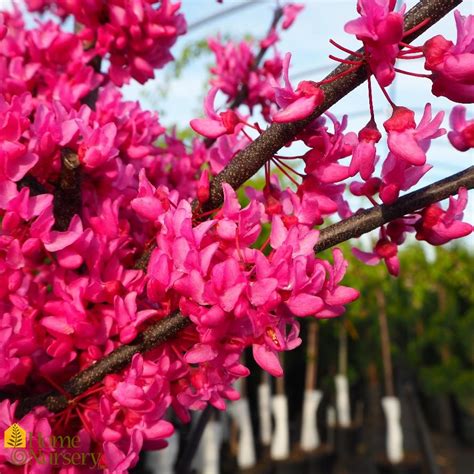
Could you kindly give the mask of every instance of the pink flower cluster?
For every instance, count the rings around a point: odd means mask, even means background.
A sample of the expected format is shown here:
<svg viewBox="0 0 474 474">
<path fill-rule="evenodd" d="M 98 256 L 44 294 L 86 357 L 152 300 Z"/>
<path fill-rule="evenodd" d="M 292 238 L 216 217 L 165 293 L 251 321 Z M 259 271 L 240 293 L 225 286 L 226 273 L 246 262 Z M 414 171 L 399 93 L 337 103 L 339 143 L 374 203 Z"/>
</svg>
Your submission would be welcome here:
<svg viewBox="0 0 474 474">
<path fill-rule="evenodd" d="M 215 56 L 216 65 L 211 68 L 212 77 L 211 84 L 228 97 L 226 102 L 231 103 L 237 99 L 249 107 L 251 114 L 255 106 L 260 105 L 264 116 L 267 120 L 275 106 L 275 87 L 278 83 L 283 71 L 284 66 L 278 51 L 275 49 L 273 58 L 265 60 L 262 65 L 256 63 L 258 54 L 254 52 L 254 46 L 251 42 L 243 40 L 239 43 L 231 41 L 223 44 L 219 38 L 210 38 L 208 42 L 209 47 Z M 281 7 L 283 20 L 281 26 L 285 30 L 291 27 L 304 6 L 299 4 L 288 3 Z M 278 42 L 277 25 L 269 31 L 266 38 L 260 41 L 259 47 L 265 50 Z"/>
<path fill-rule="evenodd" d="M 347 184 L 352 194 L 389 205 L 418 182 L 431 167 L 426 157 L 432 140 L 444 134 L 442 112 L 433 117 L 429 103 L 419 121 L 409 108 L 394 105 L 392 116 L 383 123 L 389 152 L 378 171 L 377 143 L 383 138 L 373 116 L 358 134 L 348 130 L 348 117 L 339 120 L 331 113 L 311 121 L 312 112 L 325 101 L 320 82 L 301 81 L 295 89 L 289 80 L 290 55 L 276 56 L 257 68 L 250 44 L 210 42 L 217 60 L 205 106 L 206 117 L 190 121 L 193 129 L 214 142 L 196 137 L 187 144 L 174 130 L 167 133 L 155 113 L 142 110 L 138 103 L 125 101 L 117 87 L 133 77 L 142 82 L 153 76 L 153 70 L 171 59 L 169 48 L 186 27 L 178 5 L 167 1 L 27 1 L 31 11 L 50 9 L 62 18 L 72 14 L 82 28 L 77 34 L 67 33 L 51 21 L 27 30 L 18 11 L 0 14 L 0 324 L 0 388 L 12 401 L 22 391 L 45 393 L 133 339 L 146 328 L 178 310 L 192 322 L 179 336 L 142 355 L 135 354 L 130 366 L 70 400 L 65 411 L 54 415 L 39 407 L 21 419 L 14 419 L 16 404 L 6 399 L 0 403 L 0 431 L 16 421 L 29 431 L 42 434 L 78 434 L 82 451 L 100 453 L 101 466 L 91 466 L 90 472 L 125 473 L 136 464 L 140 450 L 163 448 L 174 427 L 167 419 L 170 407 L 184 422 L 190 419 L 189 411 L 203 408 L 209 403 L 220 409 L 239 396 L 232 384 L 250 372 L 241 362 L 244 349 L 251 347 L 257 364 L 274 376 L 282 375 L 279 353 L 299 346 L 299 317 L 335 318 L 358 296 L 357 290 L 342 285 L 348 262 L 337 248 L 328 261 L 313 252 L 320 236 L 316 227 L 337 216 L 345 219 L 353 214 L 347 201 Z M 253 140 L 246 130 L 261 134 L 265 124 L 291 122 L 304 119 L 307 126 L 288 145 L 298 141 L 304 148 L 302 155 L 275 154 L 266 166 L 264 190 L 246 189 L 249 204 L 242 205 L 230 185 L 223 184 L 224 202 L 218 210 L 201 211 L 210 194 L 210 180 Z M 461 189 L 446 211 L 437 203 L 383 226 L 373 252 L 353 251 L 370 265 L 384 260 L 392 274 L 399 273 L 397 250 L 409 232 L 436 246 L 471 233 L 472 225 L 462 222 L 468 191 Z M 382 86 L 392 81 L 394 57 L 403 31 L 392 1 L 360 0 L 361 19 L 348 27 L 365 42 L 370 66 Z M 435 80 L 452 71 L 453 56 L 469 55 L 472 21 L 457 18 L 462 37 L 436 57 L 427 46 Z M 63 227 L 58 216 L 64 209 L 60 188 L 70 156 L 78 162 L 74 184 L 81 184 L 80 201 Z M 459 151 L 472 148 L 472 121 L 466 120 L 464 107 L 452 110 L 450 140 Z M 219 91 L 233 101 L 245 90 L 245 107 L 261 106 L 264 125 L 249 124 L 247 115 L 232 107 L 220 112 L 214 102 Z M 0 448 L 0 472 L 18 472 L 7 449 Z M 283 7 L 283 28 L 289 28 L 302 6 L 291 4 Z M 28 467 L 33 474 L 73 471 L 62 465 L 55 470 L 30 460 Z M 97 67 L 96 55 L 110 63 L 108 74 L 101 74 Z M 137 269 L 137 261 L 150 249 L 148 268 Z M 269 47 L 277 35 L 273 30 L 260 46 Z M 453 83 L 464 95 L 463 73 Z"/>
<path fill-rule="evenodd" d="M 82 28 L 79 37 L 91 45 L 88 53 L 107 58 L 110 62 L 108 73 L 111 80 L 117 85 L 121 86 L 132 78 L 142 83 L 154 77 L 154 69 L 160 68 L 174 58 L 169 51 L 178 37 L 186 32 L 186 25 L 183 15 L 179 13 L 180 3 L 167 0 L 154 1 L 140 0 L 125 1 L 117 0 L 104 2 L 100 0 L 82 1 L 56 0 L 52 2 L 40 0 L 25 0 L 31 11 L 43 11 L 50 8 L 62 18 L 72 15 Z"/>
<path fill-rule="evenodd" d="M 424 43 L 423 50 L 425 57 L 425 68 L 433 72 L 432 77 L 433 84 L 432 91 L 434 95 L 446 97 L 456 102 L 465 103 L 472 103 L 474 99 L 474 69 L 472 65 L 474 60 L 474 14 L 464 17 L 456 10 L 455 16 L 457 31 L 457 39 L 456 44 L 446 39 L 441 35 L 437 35 Z"/>
<path fill-rule="evenodd" d="M 138 214 L 149 220 L 151 204 L 159 232 L 149 266 L 148 297 L 170 311 L 178 306 L 183 314 L 189 315 L 200 335 L 199 352 L 196 347 L 185 357 L 188 362 L 206 362 L 206 370 L 222 370 L 223 363 L 221 359 L 228 349 L 233 355 L 224 359 L 230 362 L 227 385 L 236 375 L 233 367 L 244 347 L 252 344 L 257 362 L 272 374 L 281 376 L 281 370 L 276 353 L 299 345 L 297 316 L 333 317 L 342 313 L 344 305 L 357 297 L 357 292 L 339 285 L 345 271 L 345 264 L 340 252 L 336 250 L 334 266 L 315 257 L 313 248 L 318 238 L 318 232 L 296 220 L 284 222 L 278 215 L 273 215 L 268 255 L 253 246 L 262 232 L 261 221 L 269 218 L 263 205 L 254 200 L 242 210 L 233 189 L 224 184 L 225 201 L 221 211 L 212 219 L 193 227 L 193 215 L 188 202 L 181 201 L 164 209 L 157 194 L 161 191 L 153 188 L 142 174 L 142 188 L 148 190 L 131 204 Z M 208 399 L 213 403 L 211 387 L 205 386 L 206 396 L 194 388 L 194 396 L 199 400 Z M 225 385 L 217 390 L 227 390 L 231 387 Z"/>
<path fill-rule="evenodd" d="M 388 86 L 393 80 L 395 76 L 394 65 L 399 52 L 399 44 L 403 37 L 403 15 L 406 7 L 402 7 L 400 11 L 396 12 L 393 11 L 396 5 L 396 0 L 358 0 L 357 7 L 360 17 L 347 23 L 345 27 L 345 31 L 356 36 L 364 44 L 366 59 L 372 71 L 380 85 L 384 87 Z"/>
<path fill-rule="evenodd" d="M 355 196 L 367 196 L 374 203 L 374 196 L 378 194 L 383 204 L 391 204 L 398 198 L 401 191 L 406 191 L 418 183 L 423 176 L 433 167 L 425 162 L 431 140 L 444 135 L 446 130 L 440 128 L 444 113 L 440 112 L 433 118 L 430 104 L 427 104 L 423 115 L 418 125 L 416 125 L 414 112 L 404 106 L 395 108 L 392 115 L 384 124 L 387 135 L 389 152 L 382 165 L 380 178 L 367 174 L 359 173 L 365 182 L 351 182 L 350 189 Z M 397 256 L 398 248 L 404 241 L 408 232 L 416 232 L 416 238 L 437 245 L 467 235 L 473 231 L 470 224 L 460 222 L 467 202 L 467 195 L 463 193 L 463 198 L 459 200 L 456 210 L 449 213 L 449 218 L 445 219 L 444 214 L 439 206 L 435 206 L 437 212 L 426 208 L 421 212 L 392 222 L 381 229 L 379 239 L 372 253 L 363 252 L 357 249 L 353 249 L 354 254 L 367 264 L 374 265 L 384 259 L 391 274 L 398 275 L 399 265 Z M 357 145 L 358 159 L 361 164 L 365 161 L 374 164 L 375 142 L 370 147 Z M 427 229 L 427 225 L 430 230 L 424 232 L 419 229 Z M 376 130 L 371 124 L 371 130 Z"/>
<path fill-rule="evenodd" d="M 99 86 L 102 82 L 102 76 L 94 71 L 93 67 L 88 64 L 93 56 L 93 52 L 84 50 L 81 40 L 76 35 L 62 31 L 58 25 L 52 22 L 40 23 L 36 29 L 27 31 L 19 10 L 3 13 L 6 34 L 0 45 L 0 92 L 5 98 L 10 99 L 14 96 L 18 96 L 25 92 L 34 92 L 34 102 L 57 101 L 67 108 L 77 105 L 89 92 Z"/>
</svg>

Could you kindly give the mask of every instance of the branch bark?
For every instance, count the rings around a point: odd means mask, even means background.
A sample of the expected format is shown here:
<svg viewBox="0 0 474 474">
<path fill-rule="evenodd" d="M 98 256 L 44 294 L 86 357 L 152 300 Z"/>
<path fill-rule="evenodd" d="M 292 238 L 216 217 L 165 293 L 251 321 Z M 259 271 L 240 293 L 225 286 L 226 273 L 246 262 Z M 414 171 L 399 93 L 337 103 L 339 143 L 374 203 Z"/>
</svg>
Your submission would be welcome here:
<svg viewBox="0 0 474 474">
<path fill-rule="evenodd" d="M 79 159 L 76 153 L 68 149 L 64 149 L 61 153 L 61 170 L 59 179 L 55 187 L 53 203 L 53 209 L 55 220 L 54 229 L 65 232 L 68 228 L 72 218 L 76 214 L 81 214 L 82 205 L 81 186 L 81 172 Z"/>
<path fill-rule="evenodd" d="M 408 194 L 398 199 L 394 204 L 386 206 L 379 206 L 369 209 L 322 230 L 320 236 L 320 243 L 315 248 L 315 252 L 320 252 L 351 238 L 367 233 L 385 223 L 421 209 L 446 198 L 456 193 L 460 187 L 474 189 L 474 166 L 463 171 L 419 190 Z M 173 338 L 183 329 L 190 324 L 190 319 L 177 312 L 166 318 L 151 325 L 131 343 L 120 347 L 87 369 L 80 372 L 64 385 L 64 389 L 72 397 L 79 395 L 102 380 L 107 374 L 116 373 L 128 365 L 135 353 L 144 353 Z M 63 410 L 67 406 L 68 398 L 55 392 L 51 392 L 22 400 L 17 409 L 17 417 L 21 418 L 36 405 L 44 405 L 51 411 L 56 413 Z"/>
<path fill-rule="evenodd" d="M 25 398 L 17 407 L 16 415 L 19 419 L 37 405 L 45 405 L 51 412 L 58 413 L 67 407 L 69 399 L 77 396 L 83 393 L 88 389 L 103 380 L 106 375 L 119 372 L 129 364 L 133 356 L 138 353 L 144 353 L 169 340 L 190 323 L 188 318 L 176 312 L 165 318 L 155 323 L 138 335 L 136 339 L 129 344 L 122 345 L 109 354 L 86 369 L 80 372 L 68 381 L 63 387 L 65 392 L 69 394 L 69 398 L 54 391 L 42 395 Z"/>
<path fill-rule="evenodd" d="M 376 206 L 362 211 L 348 218 L 321 230 L 320 236 L 314 252 L 318 253 L 355 237 L 358 237 L 396 219 L 424 208 L 431 204 L 441 201 L 457 193 L 460 187 L 474 188 L 474 165 L 470 168 L 401 197 L 394 204 Z"/>
</svg>

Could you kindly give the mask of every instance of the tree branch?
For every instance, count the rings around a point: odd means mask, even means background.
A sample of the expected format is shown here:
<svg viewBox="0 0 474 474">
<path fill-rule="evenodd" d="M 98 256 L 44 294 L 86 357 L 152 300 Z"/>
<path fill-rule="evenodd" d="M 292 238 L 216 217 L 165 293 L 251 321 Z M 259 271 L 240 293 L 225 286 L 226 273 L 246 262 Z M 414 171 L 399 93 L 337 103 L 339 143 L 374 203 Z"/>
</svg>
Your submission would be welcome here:
<svg viewBox="0 0 474 474">
<path fill-rule="evenodd" d="M 188 318 L 177 312 L 151 325 L 140 334 L 129 344 L 122 345 L 106 356 L 70 379 L 62 388 L 73 398 L 83 393 L 91 387 L 102 381 L 106 375 L 116 373 L 126 367 L 131 361 L 133 356 L 138 353 L 144 353 L 169 340 L 190 323 Z M 46 394 L 26 398 L 17 406 L 16 417 L 21 418 L 33 408 L 38 405 L 44 405 L 52 412 L 56 413 L 66 409 L 68 402 L 68 397 L 53 391 Z"/>
<path fill-rule="evenodd" d="M 242 184 L 250 178 L 283 147 L 297 136 L 307 125 L 320 116 L 336 103 L 368 79 L 368 73 L 367 67 L 361 66 L 356 71 L 321 86 L 325 97 L 324 102 L 306 119 L 290 123 L 274 123 L 252 143 L 234 157 L 231 161 L 212 181 L 210 187 L 210 197 L 208 201 L 203 207 L 203 212 L 218 208 L 223 203 L 223 193 L 222 186 L 224 182 L 229 184 L 235 189 L 239 188 Z M 462 2 L 462 0 L 422 0 L 406 14 L 404 23 L 406 32 L 428 19 L 426 24 L 405 38 L 403 42 L 410 43 Z M 327 76 L 324 80 L 330 79 L 348 70 L 352 65 L 341 64 Z M 351 55 L 347 59 L 355 62 L 360 57 Z M 358 51 L 358 55 L 364 53 L 363 48 Z"/>
<path fill-rule="evenodd" d="M 327 227 L 321 231 L 318 242 L 315 247 L 315 252 L 318 253 L 355 237 L 359 237 L 389 222 L 422 209 L 429 205 L 443 200 L 457 193 L 460 187 L 474 188 L 474 166 L 463 171 L 401 197 L 391 205 L 382 205 L 370 208 L 357 213 L 349 218 Z"/>
<path fill-rule="evenodd" d="M 76 153 L 68 149 L 63 149 L 61 153 L 61 170 L 59 180 L 55 187 L 53 203 L 53 209 L 55 220 L 54 229 L 65 232 L 68 228 L 72 218 L 76 214 L 81 214 L 82 205 L 81 186 L 81 172 L 79 159 Z"/>
<path fill-rule="evenodd" d="M 368 79 L 369 73 L 366 66 L 361 66 L 356 71 L 321 86 L 325 97 L 324 102 L 306 119 L 289 123 L 274 123 L 253 142 L 235 156 L 219 174 L 214 177 L 210 184 L 210 196 L 208 201 L 202 206 L 201 211 L 206 212 L 220 207 L 223 201 L 222 183 L 229 183 L 235 190 L 257 173 L 262 166 L 272 158 L 274 154 L 297 136 L 307 125 L 320 116 L 336 103 Z M 404 38 L 404 43 L 410 43 L 462 2 L 462 0 L 422 0 L 405 14 L 404 25 L 405 31 L 410 30 L 424 21 L 430 19 L 423 26 Z M 145 250 L 136 263 L 134 268 L 146 271 L 151 254 L 154 248 L 153 244 Z M 338 76 L 349 69 L 352 65 L 340 64 L 323 81 Z M 357 55 L 351 55 L 346 58 L 350 61 L 360 60 L 360 54 L 364 55 L 364 47 L 357 51 Z M 279 21 L 277 9 L 272 25 Z M 211 145 L 214 141 L 208 141 Z M 193 202 L 193 207 L 197 204 Z"/>
<path fill-rule="evenodd" d="M 391 205 L 384 205 L 365 210 L 349 218 L 322 230 L 319 241 L 315 248 L 315 252 L 320 252 L 340 243 L 368 232 L 390 221 L 414 212 L 457 193 L 460 187 L 474 188 L 474 165 L 464 171 L 451 176 L 419 190 L 408 194 L 400 198 Z M 80 372 L 64 385 L 64 390 L 73 397 L 77 396 L 101 381 L 108 374 L 118 372 L 129 364 L 134 354 L 139 353 L 144 353 L 173 338 L 183 329 L 190 324 L 190 320 L 179 312 L 175 312 L 170 316 L 151 325 L 131 343 L 119 347 L 110 354 L 86 369 Z M 43 405 L 53 412 L 60 412 L 66 408 L 69 399 L 64 396 L 55 392 L 51 392 L 22 400 L 17 409 L 16 416 L 20 418 L 37 405 Z"/>
<path fill-rule="evenodd" d="M 248 89 L 247 85 L 243 85 L 237 95 L 233 101 L 230 105 L 230 109 L 234 109 L 240 106 L 248 96 Z M 283 15 L 283 8 L 277 7 L 274 13 L 273 19 L 268 31 L 267 36 L 275 29 Z M 269 47 L 264 47 L 262 46 L 254 61 L 250 71 L 255 71 L 259 66 Z"/>
</svg>

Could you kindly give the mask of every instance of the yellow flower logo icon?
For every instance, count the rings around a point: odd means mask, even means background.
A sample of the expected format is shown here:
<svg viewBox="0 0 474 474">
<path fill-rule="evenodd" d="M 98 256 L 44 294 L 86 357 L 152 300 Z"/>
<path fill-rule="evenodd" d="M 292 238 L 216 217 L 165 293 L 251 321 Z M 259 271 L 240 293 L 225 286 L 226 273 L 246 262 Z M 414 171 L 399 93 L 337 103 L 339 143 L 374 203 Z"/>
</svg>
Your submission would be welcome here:
<svg viewBox="0 0 474 474">
<path fill-rule="evenodd" d="M 13 423 L 4 433 L 4 447 L 13 449 L 14 448 L 26 448 L 26 434 L 25 430 L 20 427 L 17 423 Z"/>
</svg>

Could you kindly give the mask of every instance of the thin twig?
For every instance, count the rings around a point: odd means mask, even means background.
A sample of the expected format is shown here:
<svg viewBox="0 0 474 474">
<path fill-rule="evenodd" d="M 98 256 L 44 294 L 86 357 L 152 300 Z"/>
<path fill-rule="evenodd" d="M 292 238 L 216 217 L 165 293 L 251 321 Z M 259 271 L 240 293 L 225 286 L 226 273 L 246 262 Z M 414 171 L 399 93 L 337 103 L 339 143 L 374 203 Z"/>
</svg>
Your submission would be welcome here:
<svg viewBox="0 0 474 474">
<path fill-rule="evenodd" d="M 243 84 L 240 88 L 236 96 L 229 106 L 229 109 L 233 110 L 238 108 L 245 101 L 248 96 L 249 91 L 247 85 Z M 249 71 L 255 71 L 259 66 L 269 47 L 267 45 L 266 47 L 262 46 L 253 63 Z M 269 34 L 275 29 L 283 15 L 283 9 L 279 6 L 275 11 L 271 24 L 269 28 L 268 33 Z M 206 147 L 209 148 L 215 143 L 216 139 L 214 138 L 206 138 L 204 141 Z"/>
<path fill-rule="evenodd" d="M 54 229 L 63 231 L 67 230 L 71 221 L 72 217 L 76 214 L 80 215 L 82 207 L 81 184 L 81 173 L 80 162 L 77 154 L 69 149 L 63 149 L 61 153 L 61 169 L 60 176 L 54 191 L 53 208 L 55 220 Z"/>
<path fill-rule="evenodd" d="M 106 375 L 119 372 L 129 364 L 133 356 L 138 353 L 144 353 L 169 340 L 190 323 L 190 319 L 177 312 L 155 323 L 139 334 L 135 340 L 128 344 L 122 345 L 109 354 L 86 369 L 80 372 L 68 381 L 63 388 L 72 397 L 78 396 L 91 387 L 102 381 Z M 22 417 L 35 406 L 41 404 L 45 406 L 52 412 L 60 412 L 67 406 L 68 400 L 65 396 L 54 392 L 31 397 L 22 400 L 17 409 L 17 416 Z"/>
</svg>

